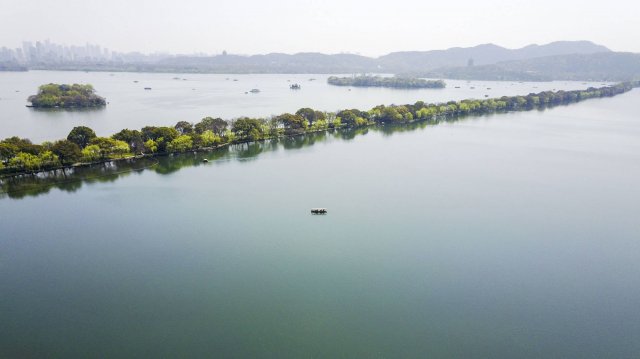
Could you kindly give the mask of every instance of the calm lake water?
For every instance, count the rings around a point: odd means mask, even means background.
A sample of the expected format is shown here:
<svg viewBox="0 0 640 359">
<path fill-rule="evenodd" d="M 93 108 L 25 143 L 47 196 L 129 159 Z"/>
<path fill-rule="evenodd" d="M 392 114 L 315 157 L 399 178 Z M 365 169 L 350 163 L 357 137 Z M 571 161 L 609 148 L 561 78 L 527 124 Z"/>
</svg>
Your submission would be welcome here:
<svg viewBox="0 0 640 359">
<path fill-rule="evenodd" d="M 640 90 L 549 110 L 478 117 L 450 123 L 323 134 L 235 147 L 210 153 L 160 158 L 158 163 L 141 171 L 90 169 L 91 180 L 76 183 L 72 178 L 53 187 L 29 187 L 0 200 L 0 357 L 212 357 L 365 358 L 636 358 L 640 352 L 640 187 Z M 310 216 L 310 207 L 328 207 L 328 216 Z M 105 81 L 116 81 L 119 75 L 71 74 L 75 76 L 104 76 Z M 41 116 L 22 108 L 30 122 Z M 163 102 L 158 96 L 145 104 L 150 108 Z M 164 76 L 139 74 L 138 78 Z M 203 156 L 213 161 L 202 165 Z"/>
<path fill-rule="evenodd" d="M 349 108 L 369 109 L 380 104 L 404 104 L 419 101 L 436 102 L 474 98 L 494 97 L 529 93 L 555 89 L 577 89 L 600 85 L 600 83 L 562 82 L 535 83 L 462 81 L 447 80 L 447 89 L 420 89 L 406 90 L 375 88 L 350 88 L 331 86 L 326 83 L 327 75 L 254 75 L 177 74 L 80 72 L 32 71 L 28 72 L 0 72 L 0 138 L 14 136 L 27 137 L 37 142 L 65 138 L 74 126 L 83 125 L 91 127 L 101 136 L 108 136 L 124 128 L 138 129 L 148 125 L 173 125 L 179 121 L 197 122 L 204 117 L 211 116 L 229 119 L 244 116 L 257 116 L 262 117 L 295 111 L 305 106 L 324 111 L 333 111 Z M 37 93 L 38 86 L 46 83 L 89 83 L 110 103 L 104 109 L 92 110 L 36 110 L 25 107 L 28 96 Z M 300 83 L 303 89 L 297 91 L 289 89 L 289 84 Z M 244 93 L 254 88 L 262 90 L 259 94 Z M 153 90 L 143 90 L 149 86 Z"/>
</svg>

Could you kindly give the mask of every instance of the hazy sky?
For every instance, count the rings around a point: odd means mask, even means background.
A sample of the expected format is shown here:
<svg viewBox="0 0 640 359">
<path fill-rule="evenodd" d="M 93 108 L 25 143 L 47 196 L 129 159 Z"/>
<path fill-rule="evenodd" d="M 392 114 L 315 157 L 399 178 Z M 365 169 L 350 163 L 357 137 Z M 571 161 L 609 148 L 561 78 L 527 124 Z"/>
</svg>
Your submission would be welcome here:
<svg viewBox="0 0 640 359">
<path fill-rule="evenodd" d="M 80 45 L 89 42 L 120 51 L 191 53 L 195 52 L 218 53 L 226 49 L 229 53 L 252 54 L 256 53 L 316 51 L 325 53 L 352 52 L 367 55 L 377 55 L 400 50 L 425 50 L 474 45 L 491 42 L 510 48 L 520 47 L 532 43 L 546 43 L 558 40 L 590 40 L 607 46 L 614 50 L 640 52 L 640 1 L 628 0 L 595 1 L 591 0 L 498 0 L 448 0 L 435 2 L 424 0 L 283 0 L 209 0 L 0 0 L 0 46 L 18 47 L 22 40 L 49 40 L 59 43 Z"/>
</svg>

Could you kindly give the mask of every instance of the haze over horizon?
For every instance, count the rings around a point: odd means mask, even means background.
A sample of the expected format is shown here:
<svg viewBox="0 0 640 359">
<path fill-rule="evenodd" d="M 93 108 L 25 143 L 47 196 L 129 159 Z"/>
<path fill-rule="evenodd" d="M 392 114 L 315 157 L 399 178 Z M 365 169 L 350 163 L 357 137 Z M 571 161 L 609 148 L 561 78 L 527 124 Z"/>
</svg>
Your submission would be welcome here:
<svg viewBox="0 0 640 359">
<path fill-rule="evenodd" d="M 0 0 L 4 12 L 0 17 L 0 46 L 19 47 L 23 41 L 46 40 L 67 45 L 95 44 L 120 52 L 138 51 L 146 53 L 164 52 L 173 53 L 220 53 L 224 50 L 236 54 L 294 53 L 303 52 L 337 53 L 346 52 L 370 56 L 377 56 L 396 51 L 431 50 L 473 46 L 490 43 L 509 48 L 519 48 L 532 44 L 544 44 L 557 41 L 588 40 L 616 51 L 640 52 L 640 45 L 630 34 L 640 32 L 640 25 L 635 18 L 640 11 L 640 4 L 617 0 L 608 1 L 606 9 L 594 2 L 540 0 L 534 3 L 522 1 L 497 1 L 490 5 L 469 0 L 450 1 L 445 3 L 428 3 L 415 0 L 398 0 L 393 8 L 383 3 L 374 3 L 358 0 L 341 3 L 337 0 L 318 1 L 314 0 L 299 1 L 287 0 L 275 3 L 252 0 L 232 3 L 213 3 L 202 0 L 191 0 L 155 2 L 149 0 L 129 1 L 68 0 L 52 3 L 30 0 L 15 2 Z"/>
</svg>

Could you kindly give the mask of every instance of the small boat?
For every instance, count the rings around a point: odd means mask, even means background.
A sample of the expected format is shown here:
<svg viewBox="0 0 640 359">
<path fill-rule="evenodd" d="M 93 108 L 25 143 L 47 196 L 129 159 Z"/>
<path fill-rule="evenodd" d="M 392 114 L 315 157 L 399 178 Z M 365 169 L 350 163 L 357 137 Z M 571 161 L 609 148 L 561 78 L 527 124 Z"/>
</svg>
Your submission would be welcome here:
<svg viewBox="0 0 640 359">
<path fill-rule="evenodd" d="M 144 90 L 150 90 L 153 88 L 149 87 L 145 87 Z"/>
<path fill-rule="evenodd" d="M 461 87 L 459 86 L 455 86 L 456 89 L 459 89 Z"/>
<path fill-rule="evenodd" d="M 252 89 L 248 92 L 254 93 L 258 93 L 261 91 L 258 89 Z"/>
<path fill-rule="evenodd" d="M 470 89 L 475 89 L 475 87 L 470 87 Z"/>
<path fill-rule="evenodd" d="M 290 85 L 290 89 L 293 90 L 297 90 L 301 89 L 301 86 L 300 85 L 296 83 L 297 84 L 294 84 Z"/>
<path fill-rule="evenodd" d="M 312 208 L 311 211 L 312 214 L 327 214 L 327 212 L 328 212 L 326 208 Z"/>
<path fill-rule="evenodd" d="M 202 160 L 203 163 L 208 163 L 209 161 L 209 160 L 205 158 L 205 159 Z"/>
<path fill-rule="evenodd" d="M 140 82 L 137 80 L 132 81 L 135 83 L 136 83 Z"/>
</svg>

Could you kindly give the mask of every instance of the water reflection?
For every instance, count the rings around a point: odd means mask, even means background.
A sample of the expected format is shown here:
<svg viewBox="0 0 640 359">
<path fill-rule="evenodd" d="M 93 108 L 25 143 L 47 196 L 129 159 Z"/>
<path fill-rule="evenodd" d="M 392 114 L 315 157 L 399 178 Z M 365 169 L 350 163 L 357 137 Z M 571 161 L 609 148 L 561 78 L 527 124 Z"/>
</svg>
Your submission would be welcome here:
<svg viewBox="0 0 640 359">
<path fill-rule="evenodd" d="M 440 121 L 432 121 L 407 124 L 351 129 L 333 130 L 265 141 L 240 144 L 229 146 L 206 152 L 194 152 L 143 159 L 129 160 L 100 164 L 77 168 L 45 172 L 34 175 L 24 175 L 0 180 L 0 198 L 20 199 L 31 196 L 37 196 L 48 193 L 51 189 L 58 189 L 67 192 L 75 192 L 86 184 L 105 182 L 113 182 L 119 178 L 143 171 L 151 171 L 163 175 L 168 175 L 176 172 L 185 167 L 221 164 L 230 161 L 244 162 L 257 160 L 261 154 L 282 150 L 295 150 L 311 146 L 315 144 L 334 140 L 343 141 L 349 141 L 360 135 L 366 135 L 369 131 L 380 132 L 387 137 L 397 132 L 413 131 L 435 125 Z M 204 159 L 208 159 L 208 163 L 203 163 Z"/>
<path fill-rule="evenodd" d="M 88 107 L 67 107 L 49 108 L 35 107 L 27 106 L 30 111 L 42 113 L 46 113 L 54 115 L 56 114 L 75 113 L 79 113 L 98 112 L 106 109 L 106 106 Z"/>
</svg>

